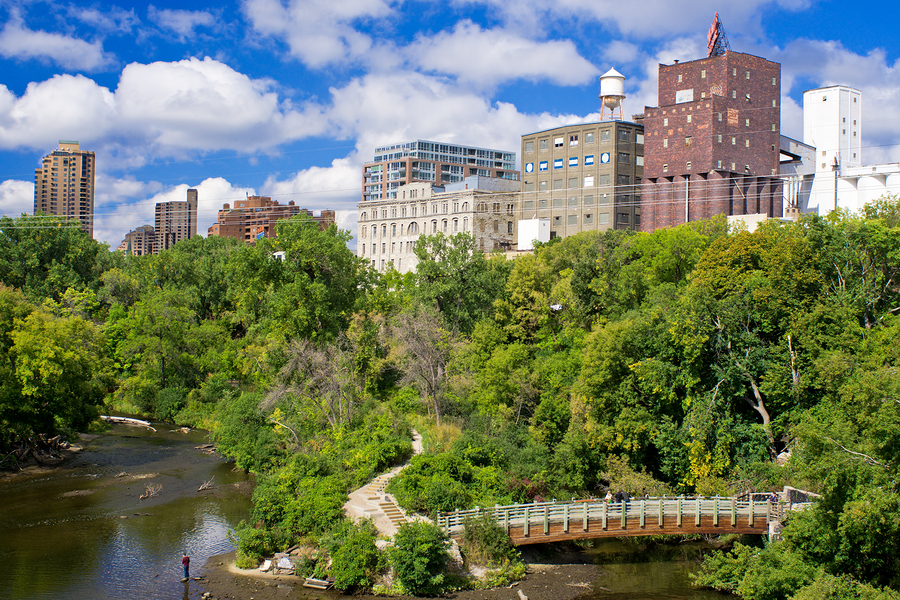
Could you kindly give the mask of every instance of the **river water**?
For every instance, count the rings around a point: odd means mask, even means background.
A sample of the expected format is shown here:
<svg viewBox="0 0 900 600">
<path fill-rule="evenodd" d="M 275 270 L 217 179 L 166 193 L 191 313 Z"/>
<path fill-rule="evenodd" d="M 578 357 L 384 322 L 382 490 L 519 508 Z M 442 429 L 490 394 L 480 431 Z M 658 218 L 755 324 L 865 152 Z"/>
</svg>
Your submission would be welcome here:
<svg viewBox="0 0 900 600">
<path fill-rule="evenodd" d="M 158 432 L 116 424 L 108 433 L 78 443 L 85 449 L 62 466 L 0 477 L 0 600 L 44 600 L 181 599 L 197 598 L 202 590 L 195 582 L 181 583 L 181 551 L 186 551 L 192 558 L 192 575 L 198 575 L 209 557 L 234 550 L 226 533 L 250 513 L 250 478 L 225 461 L 195 448 L 206 441 L 206 432 L 194 431 L 186 434 L 165 425 L 157 425 Z M 692 544 L 646 549 L 638 543 L 603 540 L 587 552 L 599 566 L 596 591 L 581 598 L 602 600 L 721 600 L 722 595 L 691 589 L 689 577 L 704 546 Z M 148 485 L 162 485 L 157 496 L 140 500 Z M 199 485 L 212 479 L 214 489 L 198 493 Z M 309 597 L 302 588 L 288 594 L 292 597 Z M 343 598 L 330 592 L 332 599 Z"/>
<path fill-rule="evenodd" d="M 115 424 L 108 433 L 80 443 L 85 449 L 63 466 L 0 478 L 0 598 L 19 600 L 78 600 L 186 598 L 186 586 L 181 581 L 181 551 L 186 551 L 191 558 L 194 576 L 209 556 L 233 550 L 227 531 L 250 513 L 249 478 L 215 455 L 194 448 L 206 442 L 206 432 L 194 431 L 186 434 L 165 425 L 157 425 L 158 431 Z M 148 485 L 162 485 L 157 496 L 140 500 Z M 214 489 L 198 493 L 200 485 L 212 479 Z"/>
</svg>

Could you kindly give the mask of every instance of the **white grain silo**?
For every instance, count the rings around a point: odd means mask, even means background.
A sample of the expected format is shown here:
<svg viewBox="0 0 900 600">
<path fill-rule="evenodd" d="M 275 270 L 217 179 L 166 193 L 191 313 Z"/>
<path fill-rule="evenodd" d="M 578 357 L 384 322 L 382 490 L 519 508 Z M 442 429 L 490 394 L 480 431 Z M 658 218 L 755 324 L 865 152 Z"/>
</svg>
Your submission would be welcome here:
<svg viewBox="0 0 900 600">
<path fill-rule="evenodd" d="M 625 77 L 613 68 L 599 78 L 600 84 L 600 92 L 599 97 L 601 101 L 601 120 L 623 120 L 623 114 L 622 103 L 625 97 L 624 86 Z"/>
</svg>

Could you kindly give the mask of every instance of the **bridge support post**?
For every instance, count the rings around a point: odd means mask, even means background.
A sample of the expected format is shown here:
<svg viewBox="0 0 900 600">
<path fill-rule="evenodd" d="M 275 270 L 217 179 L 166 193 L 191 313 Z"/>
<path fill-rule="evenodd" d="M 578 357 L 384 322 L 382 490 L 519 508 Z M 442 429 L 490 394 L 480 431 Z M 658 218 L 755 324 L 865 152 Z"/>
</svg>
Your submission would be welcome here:
<svg viewBox="0 0 900 600">
<path fill-rule="evenodd" d="M 719 501 L 716 497 L 713 504 L 713 525 L 717 527 L 718 523 Z"/>
<path fill-rule="evenodd" d="M 750 527 L 754 527 L 754 502 L 751 495 L 751 498 L 749 504 L 749 508 L 748 523 Z"/>
<path fill-rule="evenodd" d="M 621 503 L 621 529 L 626 529 L 627 507 L 627 502 L 623 500 Z"/>
<path fill-rule="evenodd" d="M 530 533 L 530 518 L 529 507 L 526 505 L 524 509 L 524 537 L 528 537 Z"/>
<path fill-rule="evenodd" d="M 664 528 L 664 513 L 663 500 L 659 498 L 658 505 L 658 524 L 660 528 Z"/>
<path fill-rule="evenodd" d="M 682 527 L 682 523 L 683 511 L 682 512 L 683 504 L 683 500 L 680 496 L 677 500 L 677 527 L 680 528 Z"/>
<path fill-rule="evenodd" d="M 543 521 L 543 529 L 545 535 L 549 534 L 549 506 L 545 506 L 544 510 Z"/>
<path fill-rule="evenodd" d="M 504 527 L 507 534 L 508 536 L 510 529 L 509 509 L 508 507 L 504 509 Z"/>
<path fill-rule="evenodd" d="M 583 531 L 588 532 L 588 513 L 589 503 L 585 502 L 583 505 Z M 606 529 L 606 511 L 607 505 L 604 504 L 603 513 L 603 528 Z"/>
<path fill-rule="evenodd" d="M 569 533 L 569 506 L 567 503 L 563 508 L 563 519 L 564 523 L 563 528 L 564 533 Z"/>
<path fill-rule="evenodd" d="M 731 503 L 731 526 L 734 527 L 736 526 L 736 499 L 732 496 Z"/>
<path fill-rule="evenodd" d="M 643 528 L 645 527 L 645 511 L 646 505 L 645 507 L 646 501 L 643 499 L 641 499 L 640 504 L 640 527 Z"/>
<path fill-rule="evenodd" d="M 701 523 L 701 511 L 702 513 L 701 502 L 702 502 L 699 497 L 696 502 L 695 521 L 695 526 L 699 527 Z"/>
</svg>

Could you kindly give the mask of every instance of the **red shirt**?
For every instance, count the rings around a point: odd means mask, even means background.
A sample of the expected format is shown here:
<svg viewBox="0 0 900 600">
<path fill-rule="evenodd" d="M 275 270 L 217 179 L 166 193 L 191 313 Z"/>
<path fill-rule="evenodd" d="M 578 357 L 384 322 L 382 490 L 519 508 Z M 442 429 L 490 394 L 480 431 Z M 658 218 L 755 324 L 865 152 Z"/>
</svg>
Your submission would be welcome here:
<svg viewBox="0 0 900 600">
<path fill-rule="evenodd" d="M 186 566 L 187 564 L 188 566 L 190 562 L 190 558 L 188 556 L 184 556 L 182 560 L 182 564 Z"/>
</svg>

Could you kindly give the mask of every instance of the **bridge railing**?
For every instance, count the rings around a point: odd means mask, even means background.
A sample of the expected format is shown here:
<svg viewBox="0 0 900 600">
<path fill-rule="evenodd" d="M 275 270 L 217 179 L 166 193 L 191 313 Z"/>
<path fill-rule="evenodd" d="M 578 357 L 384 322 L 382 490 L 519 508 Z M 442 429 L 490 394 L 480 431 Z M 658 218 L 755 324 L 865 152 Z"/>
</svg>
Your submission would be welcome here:
<svg viewBox="0 0 900 600">
<path fill-rule="evenodd" d="M 756 522 L 764 524 L 782 519 L 784 508 L 783 503 L 743 501 L 730 497 L 653 497 L 634 499 L 628 502 L 607 502 L 597 499 L 520 504 L 480 508 L 437 514 L 436 523 L 451 535 L 461 533 L 467 519 L 487 516 L 496 522 L 508 532 L 511 526 L 524 526 L 526 536 L 532 527 L 542 527 L 546 533 L 551 523 L 564 523 L 567 528 L 581 521 L 586 531 L 589 522 L 601 521 L 604 529 L 618 520 L 624 528 L 626 520 L 637 519 L 642 527 L 649 524 L 675 521 L 676 526 L 700 525 L 702 516 L 712 517 L 714 525 L 736 524 L 739 519 L 752 525 Z"/>
</svg>

